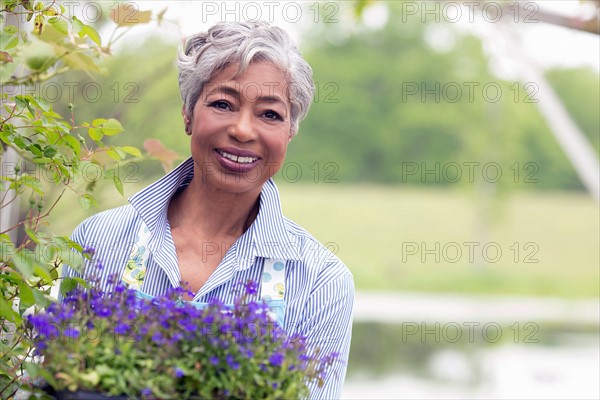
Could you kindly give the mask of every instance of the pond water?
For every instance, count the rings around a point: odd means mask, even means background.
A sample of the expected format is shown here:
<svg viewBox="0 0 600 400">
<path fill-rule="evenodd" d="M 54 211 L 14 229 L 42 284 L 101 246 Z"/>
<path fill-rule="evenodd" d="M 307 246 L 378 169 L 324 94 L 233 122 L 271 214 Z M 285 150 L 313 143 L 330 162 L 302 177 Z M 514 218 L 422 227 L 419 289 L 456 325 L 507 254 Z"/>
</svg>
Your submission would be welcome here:
<svg viewBox="0 0 600 400">
<path fill-rule="evenodd" d="M 379 398 L 465 399 L 470 398 L 559 399 L 600 399 L 600 333 L 596 324 L 550 323 L 479 324 L 475 323 L 427 324 L 360 323 L 355 323 L 348 372 L 342 398 L 352 399 Z"/>
</svg>

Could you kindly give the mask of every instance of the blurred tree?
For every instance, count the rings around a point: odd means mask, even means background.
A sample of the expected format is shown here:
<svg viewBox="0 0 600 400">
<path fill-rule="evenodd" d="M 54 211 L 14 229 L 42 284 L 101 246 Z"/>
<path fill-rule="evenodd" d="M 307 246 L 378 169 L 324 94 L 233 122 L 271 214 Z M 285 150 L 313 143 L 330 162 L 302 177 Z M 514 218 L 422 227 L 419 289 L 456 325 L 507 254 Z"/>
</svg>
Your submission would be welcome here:
<svg viewBox="0 0 600 400">
<path fill-rule="evenodd" d="M 304 53 L 313 67 L 316 86 L 316 96 L 310 112 L 288 150 L 289 169 L 282 168 L 283 179 L 325 182 L 346 182 L 365 181 L 452 185 L 453 170 L 442 171 L 443 167 L 458 164 L 462 174 L 474 173 L 481 177 L 483 167 L 491 162 L 500 164 L 503 172 L 515 176 L 498 181 L 500 192 L 505 185 L 529 189 L 548 188 L 582 189 L 582 185 L 550 133 L 530 97 L 529 89 L 520 84 L 499 79 L 488 72 L 488 63 L 479 38 L 457 31 L 449 24 L 425 24 L 416 18 L 397 24 L 397 16 L 401 9 L 397 3 L 387 3 L 390 15 L 387 25 L 377 29 L 369 28 L 358 19 L 356 23 L 311 25 L 303 34 Z M 121 120 L 131 133 L 127 139 L 140 147 L 146 138 L 158 138 L 168 147 L 184 155 L 189 153 L 188 137 L 183 133 L 175 60 L 176 47 L 163 42 L 158 35 L 124 50 L 105 64 L 110 72 L 104 77 L 78 76 L 80 84 L 96 82 L 107 95 L 93 107 L 77 110 L 84 117 L 96 110 Z M 573 114 L 589 137 L 597 137 L 598 129 L 593 120 L 593 101 L 589 100 Z M 559 92 L 569 102 L 578 98 L 577 87 L 597 85 L 597 75 L 579 73 L 576 86 L 565 85 Z M 455 44 L 441 51 L 429 42 L 437 28 Z M 141 176 L 150 180 L 163 173 L 157 164 L 139 169 Z M 464 176 L 457 183 L 470 185 L 473 181 Z M 439 174 L 426 172 L 439 166 Z M 116 145 L 121 138 L 111 138 Z M 297 178 L 298 166 L 303 175 Z M 598 139 L 592 141 L 598 149 Z"/>
</svg>

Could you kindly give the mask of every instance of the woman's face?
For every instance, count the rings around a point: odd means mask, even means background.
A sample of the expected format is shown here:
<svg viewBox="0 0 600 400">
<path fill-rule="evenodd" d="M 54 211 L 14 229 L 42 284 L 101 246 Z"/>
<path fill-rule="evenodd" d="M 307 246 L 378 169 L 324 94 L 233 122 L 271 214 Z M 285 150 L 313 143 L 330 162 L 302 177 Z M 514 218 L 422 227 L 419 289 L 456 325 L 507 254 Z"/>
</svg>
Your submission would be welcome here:
<svg viewBox="0 0 600 400">
<path fill-rule="evenodd" d="M 259 192 L 263 183 L 275 174 L 281 166 L 285 157 L 287 146 L 291 138 L 290 105 L 287 93 L 287 81 L 283 73 L 271 63 L 265 62 L 251 63 L 244 73 L 234 79 L 238 69 L 238 64 L 231 64 L 219 72 L 204 87 L 193 111 L 193 119 L 191 125 L 191 151 L 195 164 L 196 175 L 200 171 L 203 185 L 208 185 L 215 189 L 235 193 L 254 191 Z"/>
</svg>

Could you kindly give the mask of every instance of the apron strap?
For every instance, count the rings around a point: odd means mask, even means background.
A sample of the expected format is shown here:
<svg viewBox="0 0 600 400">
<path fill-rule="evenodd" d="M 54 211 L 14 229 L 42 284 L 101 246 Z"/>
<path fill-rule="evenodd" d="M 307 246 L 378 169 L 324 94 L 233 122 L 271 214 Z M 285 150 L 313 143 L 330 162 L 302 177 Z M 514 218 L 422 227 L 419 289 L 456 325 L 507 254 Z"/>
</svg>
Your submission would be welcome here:
<svg viewBox="0 0 600 400">
<path fill-rule="evenodd" d="M 136 241 L 132 248 L 130 255 L 126 263 L 120 280 L 134 290 L 141 290 L 142 285 L 146 274 L 147 262 L 149 255 L 148 245 L 150 237 L 150 232 L 145 223 L 142 221 L 138 232 L 136 236 Z"/>
<path fill-rule="evenodd" d="M 285 261 L 276 259 L 264 259 L 263 270 L 261 277 L 261 299 L 266 300 L 283 300 L 285 292 Z"/>
</svg>

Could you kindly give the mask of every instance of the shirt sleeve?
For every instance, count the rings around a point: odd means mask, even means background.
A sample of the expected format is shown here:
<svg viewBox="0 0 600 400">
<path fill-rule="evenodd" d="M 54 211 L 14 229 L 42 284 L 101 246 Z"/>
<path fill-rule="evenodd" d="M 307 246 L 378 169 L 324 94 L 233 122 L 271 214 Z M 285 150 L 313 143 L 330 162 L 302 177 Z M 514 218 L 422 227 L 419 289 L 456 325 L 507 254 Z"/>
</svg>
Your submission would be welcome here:
<svg viewBox="0 0 600 400">
<path fill-rule="evenodd" d="M 329 399 L 340 398 L 346 372 L 351 339 L 352 325 L 352 313 L 354 298 L 354 284 L 352 275 L 348 273 L 324 285 L 312 293 L 306 306 L 307 313 L 309 317 L 304 323 L 300 333 L 307 337 L 307 343 L 311 351 L 318 350 L 321 355 L 326 355 L 336 352 L 338 356 L 337 360 L 327 369 L 323 384 L 320 388 L 317 381 L 310 383 L 310 399 Z"/>
</svg>

